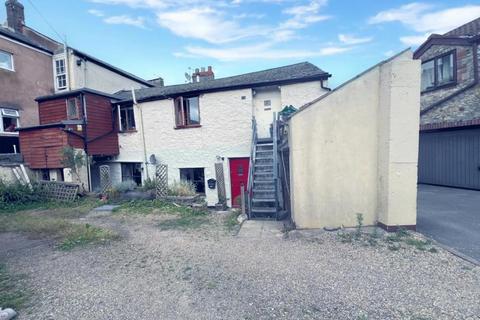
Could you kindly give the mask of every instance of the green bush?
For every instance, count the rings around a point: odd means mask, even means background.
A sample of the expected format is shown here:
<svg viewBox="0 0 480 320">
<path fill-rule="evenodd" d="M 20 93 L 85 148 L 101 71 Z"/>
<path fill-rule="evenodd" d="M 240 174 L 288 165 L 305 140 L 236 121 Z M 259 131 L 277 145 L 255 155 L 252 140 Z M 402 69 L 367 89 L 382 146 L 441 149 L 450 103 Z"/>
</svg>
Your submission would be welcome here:
<svg viewBox="0 0 480 320">
<path fill-rule="evenodd" d="M 173 196 L 195 196 L 196 194 L 196 190 L 195 186 L 192 182 L 183 180 L 179 180 L 181 181 L 175 181 L 171 184 L 169 185 L 168 190 L 168 195 Z"/>
<path fill-rule="evenodd" d="M 143 183 L 142 190 L 144 191 L 148 191 L 155 190 L 156 188 L 156 179 L 147 178 Z"/>
<path fill-rule="evenodd" d="M 124 193 L 125 192 L 135 190 L 133 189 L 137 188 L 137 184 L 133 181 L 124 181 L 114 185 L 113 188 L 116 191 L 120 193 Z"/>
<path fill-rule="evenodd" d="M 19 183 L 7 183 L 1 180 L 0 181 L 0 210 L 8 210 L 16 207 L 20 207 L 27 206 L 31 204 L 45 201 L 45 197 L 43 195 L 39 186 L 34 183 L 31 188 L 29 186 L 23 185 Z"/>
</svg>

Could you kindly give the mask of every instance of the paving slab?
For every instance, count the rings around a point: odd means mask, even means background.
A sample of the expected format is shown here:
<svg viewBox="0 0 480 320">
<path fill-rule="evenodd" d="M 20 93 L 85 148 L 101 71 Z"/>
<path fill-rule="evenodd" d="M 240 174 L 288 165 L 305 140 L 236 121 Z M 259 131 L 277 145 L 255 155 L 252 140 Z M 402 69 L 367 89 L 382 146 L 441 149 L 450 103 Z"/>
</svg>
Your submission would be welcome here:
<svg viewBox="0 0 480 320">
<path fill-rule="evenodd" d="M 237 237 L 241 238 L 254 239 L 279 238 L 283 237 L 283 233 L 284 227 L 283 222 L 279 221 L 265 220 L 246 220 L 242 225 Z"/>
</svg>

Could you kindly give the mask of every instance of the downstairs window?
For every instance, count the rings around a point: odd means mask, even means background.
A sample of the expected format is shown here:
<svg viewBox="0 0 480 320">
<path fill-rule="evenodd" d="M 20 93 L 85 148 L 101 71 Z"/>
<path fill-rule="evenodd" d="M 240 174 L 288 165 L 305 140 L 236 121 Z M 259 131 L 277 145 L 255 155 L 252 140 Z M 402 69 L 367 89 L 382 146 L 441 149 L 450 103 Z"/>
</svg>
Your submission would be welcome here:
<svg viewBox="0 0 480 320">
<path fill-rule="evenodd" d="M 205 193 L 205 187 L 204 168 L 181 168 L 180 171 L 180 176 L 181 180 L 185 181 L 189 181 L 193 183 L 195 186 L 197 194 L 198 193 Z"/>
</svg>

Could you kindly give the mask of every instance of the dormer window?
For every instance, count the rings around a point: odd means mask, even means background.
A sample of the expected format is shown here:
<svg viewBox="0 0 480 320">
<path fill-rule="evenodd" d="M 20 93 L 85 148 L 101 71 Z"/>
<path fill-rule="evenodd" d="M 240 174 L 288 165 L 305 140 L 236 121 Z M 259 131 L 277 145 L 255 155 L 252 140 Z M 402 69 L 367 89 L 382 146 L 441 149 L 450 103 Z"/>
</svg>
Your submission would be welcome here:
<svg viewBox="0 0 480 320">
<path fill-rule="evenodd" d="M 175 99 L 175 120 L 176 128 L 200 127 L 199 99 L 198 95 L 196 97 L 179 97 Z"/>
<path fill-rule="evenodd" d="M 446 53 L 429 60 L 423 62 L 421 69 L 421 91 L 424 92 L 433 90 L 449 85 L 456 83 L 456 61 L 455 50 Z"/>
<path fill-rule="evenodd" d="M 128 105 L 126 106 L 120 106 L 119 110 L 120 130 L 122 132 L 136 131 L 136 127 L 135 120 L 133 105 Z"/>
<path fill-rule="evenodd" d="M 55 67 L 54 65 L 55 77 L 55 85 L 57 90 L 65 90 L 67 87 L 67 79 L 66 70 L 65 59 L 58 59 L 54 61 Z"/>
</svg>

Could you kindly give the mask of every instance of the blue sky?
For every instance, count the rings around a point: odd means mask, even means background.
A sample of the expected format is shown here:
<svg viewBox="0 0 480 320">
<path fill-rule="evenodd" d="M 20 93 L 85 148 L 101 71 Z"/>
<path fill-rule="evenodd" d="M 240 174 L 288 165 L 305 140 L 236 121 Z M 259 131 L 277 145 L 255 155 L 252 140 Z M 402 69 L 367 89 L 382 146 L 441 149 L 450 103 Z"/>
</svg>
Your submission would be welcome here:
<svg viewBox="0 0 480 320">
<path fill-rule="evenodd" d="M 162 76 L 167 84 L 185 83 L 184 73 L 193 68 L 212 65 L 217 78 L 304 61 L 310 61 L 333 75 L 329 86 L 335 87 L 371 65 L 407 47 L 417 47 L 430 33 L 442 33 L 480 16 L 480 5 L 475 1 L 450 0 L 417 2 L 394 0 L 385 1 L 321 0 L 77 0 L 61 1 L 51 0 L 21 0 L 26 9 L 26 24 L 58 40 L 60 36 L 67 39 L 68 44 L 146 79 Z M 5 21 L 5 13 L 2 9 L 0 20 Z"/>
</svg>

